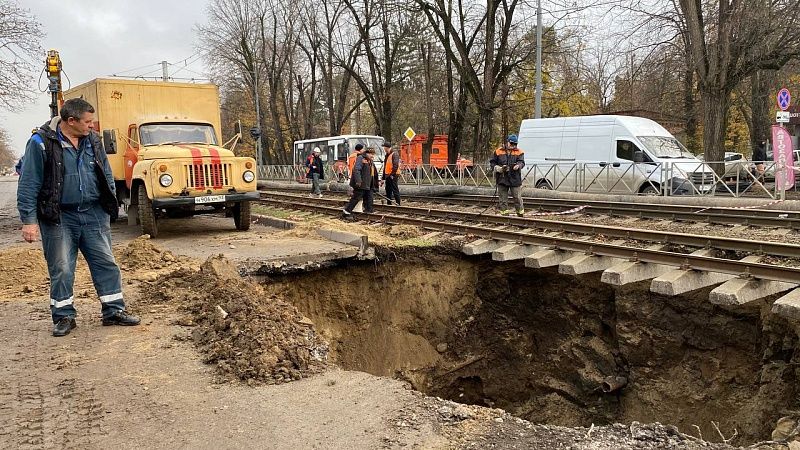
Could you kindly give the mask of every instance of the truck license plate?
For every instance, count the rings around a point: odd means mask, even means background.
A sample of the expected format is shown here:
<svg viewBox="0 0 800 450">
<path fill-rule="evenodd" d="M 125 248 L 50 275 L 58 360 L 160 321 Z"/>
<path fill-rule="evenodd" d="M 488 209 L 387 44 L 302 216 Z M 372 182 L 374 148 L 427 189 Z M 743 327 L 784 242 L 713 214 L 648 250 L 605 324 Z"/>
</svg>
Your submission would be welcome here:
<svg viewBox="0 0 800 450">
<path fill-rule="evenodd" d="M 224 202 L 225 200 L 225 195 L 213 195 L 211 196 L 203 196 L 195 197 L 195 203 L 198 204 L 209 203 Z"/>
</svg>

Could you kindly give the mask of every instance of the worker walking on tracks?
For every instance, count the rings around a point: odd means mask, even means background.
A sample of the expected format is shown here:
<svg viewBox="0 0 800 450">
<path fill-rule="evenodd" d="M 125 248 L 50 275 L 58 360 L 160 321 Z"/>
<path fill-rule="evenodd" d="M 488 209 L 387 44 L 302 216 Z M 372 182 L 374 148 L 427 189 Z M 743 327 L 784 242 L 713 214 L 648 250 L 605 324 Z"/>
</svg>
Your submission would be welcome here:
<svg viewBox="0 0 800 450">
<path fill-rule="evenodd" d="M 400 164 L 400 160 L 399 153 L 395 151 L 391 144 L 384 141 L 383 146 L 385 149 L 385 161 L 383 167 L 383 180 L 384 180 L 387 203 L 389 206 L 394 201 L 397 206 L 400 206 L 401 201 L 397 175 Z"/>
<path fill-rule="evenodd" d="M 342 218 L 346 220 L 352 220 L 352 213 L 357 203 L 363 199 L 364 211 L 368 213 L 373 213 L 373 191 L 377 191 L 379 186 L 378 173 L 374 163 L 375 149 L 369 147 L 361 157 L 361 164 L 357 164 L 354 168 L 351 178 L 350 185 L 353 189 L 353 194 L 343 210 Z"/>
<path fill-rule="evenodd" d="M 324 180 L 324 168 L 320 157 L 321 151 L 319 147 L 315 147 L 307 162 L 307 177 L 312 180 L 312 191 L 311 196 L 322 197 L 320 186 L 320 180 Z"/>
<path fill-rule="evenodd" d="M 112 253 L 110 225 L 110 216 L 118 207 L 115 195 L 115 184 L 107 156 L 98 135 L 93 130 L 95 119 L 93 106 L 77 97 L 66 101 L 57 116 L 37 130 L 27 143 L 22 172 L 17 191 L 17 204 L 22 224 L 22 234 L 25 241 L 34 242 L 40 235 L 50 278 L 50 302 L 54 336 L 65 336 L 76 327 L 73 288 L 78 249 L 82 253 L 89 267 L 94 285 L 101 303 L 102 325 L 139 325 L 140 319 L 125 312 L 120 271 Z"/>
<path fill-rule="evenodd" d="M 348 156 L 347 165 L 348 163 L 348 172 L 352 182 L 352 175 L 357 166 L 360 171 L 362 160 L 362 156 L 365 151 L 364 145 L 359 143 L 355 145 L 354 149 Z M 363 212 L 363 200 L 357 203 L 353 210 L 353 211 L 358 212 Z M 350 194 L 352 197 L 353 191 L 352 184 L 351 182 Z"/>
<path fill-rule="evenodd" d="M 496 150 L 490 160 L 490 167 L 495 175 L 495 180 L 499 197 L 499 213 L 502 215 L 509 215 L 508 202 L 509 191 L 514 200 L 516 212 L 518 216 L 523 216 L 525 211 L 521 195 L 521 189 L 522 181 L 521 170 L 524 166 L 524 152 L 517 147 L 518 139 L 514 133 L 508 136 L 506 145 Z"/>
</svg>

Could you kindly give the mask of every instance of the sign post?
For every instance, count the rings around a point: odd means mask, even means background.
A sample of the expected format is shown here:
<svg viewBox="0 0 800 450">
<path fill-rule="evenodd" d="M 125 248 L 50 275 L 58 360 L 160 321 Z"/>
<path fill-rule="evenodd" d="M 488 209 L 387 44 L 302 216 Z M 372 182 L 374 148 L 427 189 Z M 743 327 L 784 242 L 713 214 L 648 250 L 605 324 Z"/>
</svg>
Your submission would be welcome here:
<svg viewBox="0 0 800 450">
<path fill-rule="evenodd" d="M 787 88 L 783 88 L 778 91 L 776 98 L 779 110 L 776 115 L 776 121 L 779 124 L 772 127 L 773 159 L 776 164 L 776 189 L 780 189 L 780 199 L 785 200 L 785 191 L 795 185 L 795 179 L 792 142 L 789 132 L 784 128 L 783 124 L 790 122 L 790 114 L 788 110 L 791 104 L 791 93 Z"/>
</svg>

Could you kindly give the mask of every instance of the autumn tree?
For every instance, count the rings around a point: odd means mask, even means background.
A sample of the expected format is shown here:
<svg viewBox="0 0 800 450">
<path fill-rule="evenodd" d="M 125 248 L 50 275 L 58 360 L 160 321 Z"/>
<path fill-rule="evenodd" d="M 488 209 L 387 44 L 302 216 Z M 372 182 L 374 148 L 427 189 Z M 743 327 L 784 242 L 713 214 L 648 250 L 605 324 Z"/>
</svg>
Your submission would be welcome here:
<svg viewBox="0 0 800 450">
<path fill-rule="evenodd" d="M 707 160 L 718 161 L 723 160 L 731 96 L 738 84 L 759 70 L 778 70 L 793 58 L 800 56 L 800 0 L 720 0 L 716 2 L 702 2 L 698 0 L 678 0 L 677 4 L 686 27 L 688 39 L 688 47 L 692 65 L 696 74 L 702 103 L 704 128 L 703 145 Z"/>
</svg>

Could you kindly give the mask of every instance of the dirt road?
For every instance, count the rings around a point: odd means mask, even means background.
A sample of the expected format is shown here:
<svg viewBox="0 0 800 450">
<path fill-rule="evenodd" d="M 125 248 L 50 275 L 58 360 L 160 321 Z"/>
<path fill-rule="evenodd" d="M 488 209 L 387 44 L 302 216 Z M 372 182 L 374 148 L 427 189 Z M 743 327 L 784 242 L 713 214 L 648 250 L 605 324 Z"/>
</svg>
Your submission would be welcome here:
<svg viewBox="0 0 800 450">
<path fill-rule="evenodd" d="M 231 239 L 241 243 L 286 239 L 276 230 L 256 226 L 248 233 L 232 233 L 229 219 L 204 217 L 202 231 L 166 227 L 164 243 L 176 256 L 154 262 L 139 260 L 141 266 L 123 266 L 126 302 L 143 320 L 141 327 L 100 327 L 98 306 L 84 262 L 80 260 L 75 293 L 79 327 L 65 338 L 51 338 L 46 275 L 39 244 L 21 243 L 15 209 L 15 179 L 0 180 L 0 262 L 6 265 L 0 276 L 0 361 L 0 448 L 38 449 L 43 448 L 266 448 L 274 449 L 479 448 L 710 448 L 667 427 L 638 425 L 574 429 L 533 425 L 495 409 L 465 406 L 423 396 L 397 380 L 331 368 L 323 373 L 281 385 L 256 385 L 222 380 L 214 366 L 203 363 L 203 357 L 191 340 L 192 327 L 181 321 L 176 305 L 158 303 L 142 297 L 144 283 L 157 284 L 160 276 L 178 266 L 199 267 L 201 257 L 226 249 L 235 254 Z M 118 255 L 137 233 L 125 226 L 113 226 Z M 312 247 L 326 245 L 323 241 L 309 243 Z"/>
</svg>

